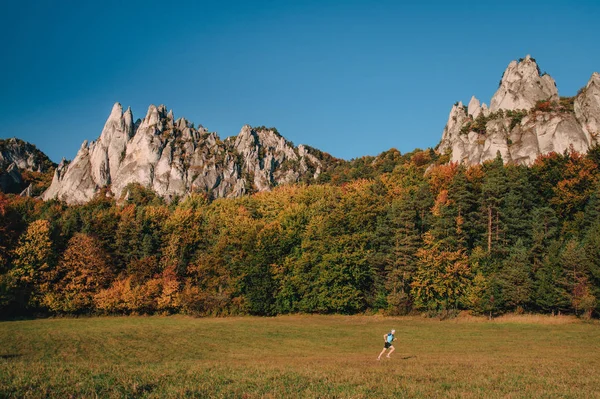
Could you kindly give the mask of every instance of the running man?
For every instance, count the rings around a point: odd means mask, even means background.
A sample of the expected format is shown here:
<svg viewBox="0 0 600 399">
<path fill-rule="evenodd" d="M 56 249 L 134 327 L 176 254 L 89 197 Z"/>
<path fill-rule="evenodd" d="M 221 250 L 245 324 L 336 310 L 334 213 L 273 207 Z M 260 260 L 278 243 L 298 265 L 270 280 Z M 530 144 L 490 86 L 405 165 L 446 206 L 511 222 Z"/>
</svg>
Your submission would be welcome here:
<svg viewBox="0 0 600 399">
<path fill-rule="evenodd" d="M 379 361 L 381 357 L 385 352 L 389 347 L 390 350 L 386 357 L 390 358 L 391 353 L 395 350 L 394 346 L 392 344 L 395 338 L 394 335 L 395 331 L 393 328 L 390 333 L 386 334 L 384 334 L 384 347 L 382 351 L 379 355 L 377 359 Z"/>
</svg>

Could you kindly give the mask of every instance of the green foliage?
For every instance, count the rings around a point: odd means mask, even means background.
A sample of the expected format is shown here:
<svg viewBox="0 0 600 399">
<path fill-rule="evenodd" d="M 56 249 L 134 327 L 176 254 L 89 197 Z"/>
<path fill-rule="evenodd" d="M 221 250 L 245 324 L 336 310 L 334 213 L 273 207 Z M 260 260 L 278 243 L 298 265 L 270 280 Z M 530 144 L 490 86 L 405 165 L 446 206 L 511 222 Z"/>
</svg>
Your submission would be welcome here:
<svg viewBox="0 0 600 399">
<path fill-rule="evenodd" d="M 457 308 L 465 302 L 471 282 L 471 273 L 466 254 L 462 250 L 452 251 L 443 250 L 430 234 L 426 233 L 424 238 L 425 246 L 417 251 L 418 266 L 411 285 L 416 307 L 436 314 Z"/>
<path fill-rule="evenodd" d="M 506 117 L 511 118 L 510 125 L 510 130 L 514 129 L 516 126 L 521 124 L 522 120 L 528 113 L 528 111 L 524 110 L 507 110 L 505 113 Z"/>
<path fill-rule="evenodd" d="M 491 120 L 495 117 L 495 114 L 491 114 L 486 117 L 482 111 L 475 120 L 472 120 L 466 123 L 460 130 L 460 134 L 467 134 L 470 132 L 475 132 L 481 135 L 485 135 L 487 133 L 486 126 L 487 122 Z"/>
<path fill-rule="evenodd" d="M 501 282 L 502 297 L 507 310 L 516 311 L 522 311 L 528 307 L 530 303 L 532 292 L 531 265 L 529 261 L 529 254 L 521 241 L 519 241 L 516 246 L 511 248 L 509 255 L 504 261 L 500 272 Z"/>
<path fill-rule="evenodd" d="M 33 222 L 28 226 L 27 231 L 20 237 L 18 246 L 14 252 L 14 267 L 9 271 L 10 277 L 5 280 L 5 284 L 13 282 L 20 307 L 28 306 L 33 307 L 39 305 L 40 298 L 47 286 L 47 280 L 45 276 L 49 273 L 53 265 L 53 256 L 52 243 L 50 237 L 50 223 L 46 220 L 41 219 Z"/>
<path fill-rule="evenodd" d="M 597 221 L 600 214 L 600 157 L 594 148 L 585 156 L 575 153 L 541 155 L 531 167 L 504 164 L 501 157 L 470 168 L 447 162 L 447 158 L 429 149 L 402 154 L 394 148 L 375 157 L 363 157 L 350 161 L 334 161 L 329 155 L 309 149 L 313 155 L 330 160 L 319 181 L 278 187 L 241 198 L 211 200 L 207 195 L 195 195 L 167 204 L 144 186 L 128 186 L 128 197 L 118 203 L 104 192 L 83 206 L 0 194 L 0 309 L 4 317 L 35 314 L 133 314 L 178 313 L 198 315 L 273 315 L 291 313 L 354 313 L 370 311 L 396 315 L 422 311 L 443 316 L 461 309 L 492 317 L 505 312 L 560 312 L 595 318 L 600 294 L 600 226 Z M 522 117 L 522 112 L 503 111 L 493 116 Z"/>
</svg>

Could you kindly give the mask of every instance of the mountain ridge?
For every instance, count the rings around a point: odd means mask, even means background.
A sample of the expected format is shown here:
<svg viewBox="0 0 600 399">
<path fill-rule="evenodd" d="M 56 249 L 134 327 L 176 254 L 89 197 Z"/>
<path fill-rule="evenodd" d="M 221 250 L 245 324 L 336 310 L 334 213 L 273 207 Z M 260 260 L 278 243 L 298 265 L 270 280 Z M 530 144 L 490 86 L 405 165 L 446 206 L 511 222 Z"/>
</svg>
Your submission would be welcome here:
<svg viewBox="0 0 600 399">
<path fill-rule="evenodd" d="M 361 170 L 342 174 L 344 179 L 370 175 L 363 170 L 370 158 L 374 166 L 380 156 L 385 158 L 387 171 L 404 156 L 385 152 L 375 157 L 365 157 L 344 161 L 306 145 L 295 146 L 274 128 L 243 126 L 238 135 L 223 139 L 200 125 L 196 126 L 184 118 L 175 119 L 173 112 L 163 105 L 150 105 L 144 118 L 135 120 L 131 108 L 124 109 L 120 103 L 115 103 L 98 138 L 92 142 L 84 141 L 73 161 L 63 160 L 55 169 L 51 184 L 38 185 L 36 190 L 25 191 L 23 195 L 41 195 L 44 200 L 57 199 L 70 203 L 85 203 L 101 192 L 120 198 L 127 195 L 127 185 L 138 184 L 151 189 L 168 201 L 196 192 L 205 193 L 209 198 L 236 197 L 256 192 L 267 191 L 278 185 L 299 182 L 327 182 L 331 177 L 328 172 L 355 166 Z M 458 102 L 452 107 L 441 140 L 436 149 L 440 159 L 471 165 L 494 159 L 499 153 L 505 163 L 531 165 L 539 156 L 553 152 L 585 152 L 597 145 L 600 132 L 600 75 L 595 71 L 586 85 L 574 97 L 560 97 L 554 78 L 541 70 L 535 59 L 528 55 L 509 63 L 489 106 L 473 96 L 467 105 Z M 6 164 L 0 177 L 8 182 L 1 187 L 24 187 L 18 172 L 28 165 L 22 161 L 8 169 Z"/>
<path fill-rule="evenodd" d="M 56 198 L 69 203 L 81 203 L 89 201 L 103 188 L 108 187 L 114 196 L 121 197 L 129 184 L 136 183 L 153 190 L 160 196 L 168 200 L 187 195 L 192 192 L 202 192 L 213 198 L 236 197 L 252 192 L 269 190 L 276 185 L 300 181 L 305 177 L 316 179 L 321 171 L 322 163 L 308 146 L 300 145 L 295 147 L 273 128 L 243 126 L 239 134 L 222 140 L 216 133 L 210 132 L 201 125 L 197 128 L 184 118 L 175 119 L 172 110 L 167 112 L 165 105 L 150 105 L 145 117 L 134 122 L 130 107 L 124 112 L 120 103 L 115 103 L 99 138 L 91 142 L 84 141 L 74 160 L 69 163 L 63 160 L 57 168 L 51 185 L 41 198 L 46 200 Z"/>
</svg>

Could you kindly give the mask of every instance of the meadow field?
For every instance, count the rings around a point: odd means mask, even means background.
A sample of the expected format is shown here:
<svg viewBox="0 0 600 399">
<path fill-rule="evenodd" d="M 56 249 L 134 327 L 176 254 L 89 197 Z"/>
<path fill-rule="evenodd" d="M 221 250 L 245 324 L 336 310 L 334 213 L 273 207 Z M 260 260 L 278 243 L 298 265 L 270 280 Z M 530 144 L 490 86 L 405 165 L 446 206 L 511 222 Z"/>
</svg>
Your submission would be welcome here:
<svg viewBox="0 0 600 399">
<path fill-rule="evenodd" d="M 115 398 L 179 398 L 183 397 L 212 398 L 275 398 L 468 397 L 478 398 L 519 397 L 564 397 L 583 398 L 600 397 L 600 324 L 565 317 L 517 316 L 492 320 L 465 318 L 443 321 L 414 317 L 391 318 L 376 316 L 286 316 L 271 318 L 195 318 L 179 316 L 48 319 L 0 322 L 0 398 L 86 397 Z M 391 359 L 375 360 L 382 347 L 383 335 L 393 327 L 397 330 L 396 350 Z"/>
</svg>

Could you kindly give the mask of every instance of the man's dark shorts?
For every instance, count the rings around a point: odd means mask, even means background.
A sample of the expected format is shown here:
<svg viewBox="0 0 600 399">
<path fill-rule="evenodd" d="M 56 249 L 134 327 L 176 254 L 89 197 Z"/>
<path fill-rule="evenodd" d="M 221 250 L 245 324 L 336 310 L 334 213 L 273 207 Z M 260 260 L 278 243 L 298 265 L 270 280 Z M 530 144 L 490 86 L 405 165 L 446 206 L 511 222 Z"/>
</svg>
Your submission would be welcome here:
<svg viewBox="0 0 600 399">
<path fill-rule="evenodd" d="M 391 347 L 393 345 L 389 342 L 385 342 L 384 347 L 386 349 Z"/>
</svg>

